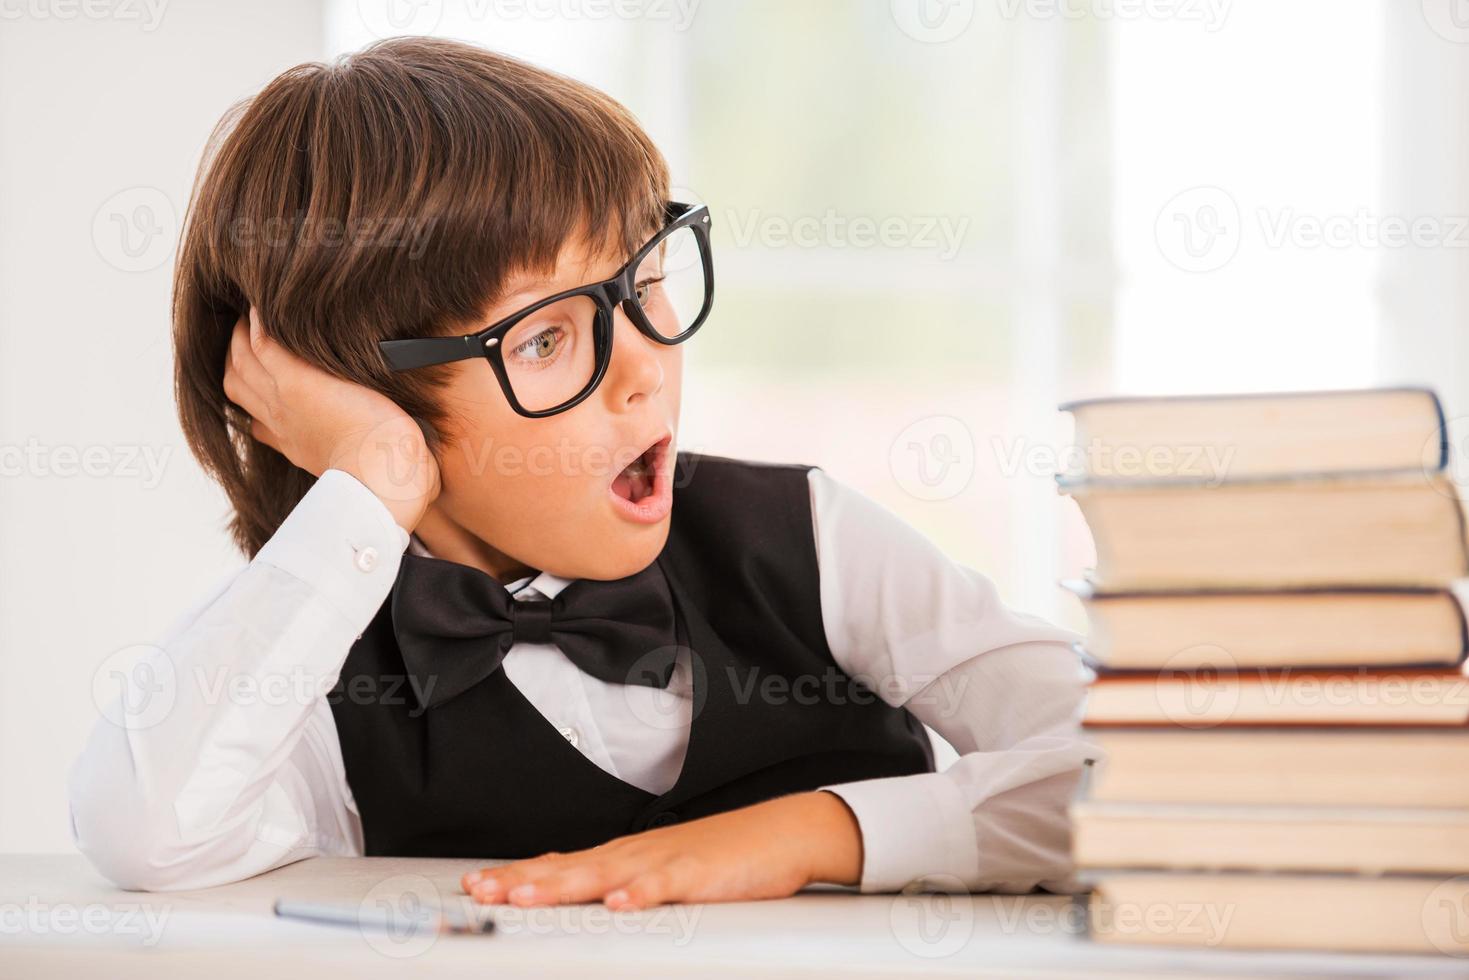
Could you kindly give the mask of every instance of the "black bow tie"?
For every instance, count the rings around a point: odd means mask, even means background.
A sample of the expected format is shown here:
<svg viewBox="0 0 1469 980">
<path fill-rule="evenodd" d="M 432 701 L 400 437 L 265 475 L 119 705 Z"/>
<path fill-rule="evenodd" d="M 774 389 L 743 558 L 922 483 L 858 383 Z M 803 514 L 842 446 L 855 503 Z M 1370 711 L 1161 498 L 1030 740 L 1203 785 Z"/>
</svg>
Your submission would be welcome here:
<svg viewBox="0 0 1469 980">
<path fill-rule="evenodd" d="M 404 554 L 391 600 L 391 615 L 403 662 L 427 708 L 443 703 L 475 685 L 499 668 L 507 651 L 516 643 L 550 643 L 558 647 L 579 669 L 606 682 L 667 687 L 676 655 L 673 600 L 664 574 L 656 562 L 632 576 L 612 581 L 577 580 L 552 599 L 521 600 L 512 598 L 504 586 L 481 570 L 447 560 Z"/>
</svg>

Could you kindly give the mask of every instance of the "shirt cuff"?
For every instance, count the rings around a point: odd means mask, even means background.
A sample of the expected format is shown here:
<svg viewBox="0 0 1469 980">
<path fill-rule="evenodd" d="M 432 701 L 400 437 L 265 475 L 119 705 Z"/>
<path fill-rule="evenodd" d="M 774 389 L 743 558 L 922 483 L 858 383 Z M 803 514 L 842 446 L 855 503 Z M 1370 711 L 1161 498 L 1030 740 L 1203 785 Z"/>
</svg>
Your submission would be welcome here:
<svg viewBox="0 0 1469 980">
<path fill-rule="evenodd" d="M 397 524 L 387 506 L 359 480 L 342 470 L 326 469 L 256 556 L 255 561 L 274 566 L 311 585 L 344 617 L 365 627 L 377 613 L 396 580 L 399 565 L 410 540 L 409 532 Z"/>
<path fill-rule="evenodd" d="M 864 850 L 860 892 L 896 892 L 921 879 L 931 879 L 935 885 L 950 888 L 977 880 L 979 856 L 974 815 L 958 786 L 946 775 L 938 772 L 875 779 L 818 787 L 842 798 L 858 820 Z"/>
</svg>

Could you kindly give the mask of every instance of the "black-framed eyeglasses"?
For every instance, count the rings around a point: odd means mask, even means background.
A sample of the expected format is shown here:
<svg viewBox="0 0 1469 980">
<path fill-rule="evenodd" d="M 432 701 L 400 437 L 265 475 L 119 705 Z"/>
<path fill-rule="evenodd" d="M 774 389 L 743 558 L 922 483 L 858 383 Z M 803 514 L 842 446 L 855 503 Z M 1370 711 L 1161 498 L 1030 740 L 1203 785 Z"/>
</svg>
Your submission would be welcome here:
<svg viewBox="0 0 1469 980">
<path fill-rule="evenodd" d="M 642 334 L 663 345 L 681 344 L 705 322 L 712 306 L 714 277 L 709 235 L 710 215 L 707 206 L 670 202 L 665 206 L 666 225 L 611 278 L 558 293 L 542 299 L 474 333 L 461 336 L 379 341 L 379 347 L 394 372 L 485 356 L 513 409 L 522 416 L 540 418 L 566 411 L 588 397 L 603 380 L 611 359 L 614 311 L 620 306 Z"/>
</svg>

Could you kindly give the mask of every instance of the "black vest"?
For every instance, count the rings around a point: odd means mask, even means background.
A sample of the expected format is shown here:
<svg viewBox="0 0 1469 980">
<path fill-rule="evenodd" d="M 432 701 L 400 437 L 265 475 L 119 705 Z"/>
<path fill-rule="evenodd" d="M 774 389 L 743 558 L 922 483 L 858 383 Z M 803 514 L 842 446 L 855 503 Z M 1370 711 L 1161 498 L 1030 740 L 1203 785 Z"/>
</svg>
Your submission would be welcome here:
<svg viewBox="0 0 1469 980">
<path fill-rule="evenodd" d="M 827 784 L 933 771 L 932 749 L 922 724 L 904 709 L 889 706 L 838 669 L 824 640 L 807 466 L 757 463 L 679 453 L 669 538 L 658 559 L 674 595 L 679 645 L 692 651 L 693 718 L 683 770 L 671 790 L 658 796 L 619 780 L 584 756 L 498 670 L 467 692 L 425 711 L 408 685 L 391 623 L 391 595 L 349 653 L 336 687 L 329 693 L 349 783 L 361 815 L 367 855 L 516 858 L 586 848 L 629 833 L 728 810 Z"/>
</svg>

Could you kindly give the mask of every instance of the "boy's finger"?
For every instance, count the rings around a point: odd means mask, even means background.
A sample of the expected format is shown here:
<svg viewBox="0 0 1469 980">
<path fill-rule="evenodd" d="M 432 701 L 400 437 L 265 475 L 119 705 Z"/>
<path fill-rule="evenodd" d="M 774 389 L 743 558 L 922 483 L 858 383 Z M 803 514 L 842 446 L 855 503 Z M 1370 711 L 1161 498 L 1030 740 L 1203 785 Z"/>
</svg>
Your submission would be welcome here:
<svg viewBox="0 0 1469 980">
<path fill-rule="evenodd" d="M 230 364 L 226 368 L 222 383 L 223 392 L 228 400 L 255 418 L 263 418 L 269 415 L 266 401 L 257 389 L 255 389 L 234 365 Z"/>
<path fill-rule="evenodd" d="M 260 321 L 259 314 L 252 304 L 248 309 L 249 333 L 249 339 L 252 349 L 258 351 L 264 342 L 264 331 Z"/>
<path fill-rule="evenodd" d="M 636 877 L 626 886 L 609 892 L 604 898 L 604 904 L 613 909 L 645 908 L 676 900 L 682 887 L 679 874 L 672 867 L 664 866 Z"/>
<path fill-rule="evenodd" d="M 568 856 L 558 852 L 548 852 L 537 857 L 514 861 L 495 868 L 467 875 L 462 883 L 469 886 L 465 889 L 478 901 L 498 901 L 511 890 L 526 882 L 543 876 L 565 861 Z"/>
<path fill-rule="evenodd" d="M 272 429 L 258 418 L 251 416 L 250 433 L 253 438 L 279 452 L 281 451 L 278 441 Z"/>
<path fill-rule="evenodd" d="M 505 900 L 518 905 L 533 905 L 583 902 L 599 898 L 612 888 L 625 882 L 633 873 L 629 870 L 620 870 L 614 866 L 603 863 L 585 863 L 563 867 L 532 878 L 506 891 Z"/>
<path fill-rule="evenodd" d="M 269 370 L 282 350 L 267 334 L 263 322 L 257 309 L 252 304 L 248 311 L 249 324 L 248 337 L 249 347 L 263 366 Z"/>
<path fill-rule="evenodd" d="M 253 417 L 268 420 L 274 417 L 269 400 L 258 388 L 253 385 L 236 369 L 229 367 L 226 371 L 222 385 L 223 391 L 227 399 Z"/>
<path fill-rule="evenodd" d="M 230 362 L 242 381 L 257 393 L 263 395 L 273 390 L 273 377 L 261 361 L 253 347 L 251 339 L 253 329 L 247 318 L 242 316 L 232 334 L 230 344 Z"/>
</svg>

